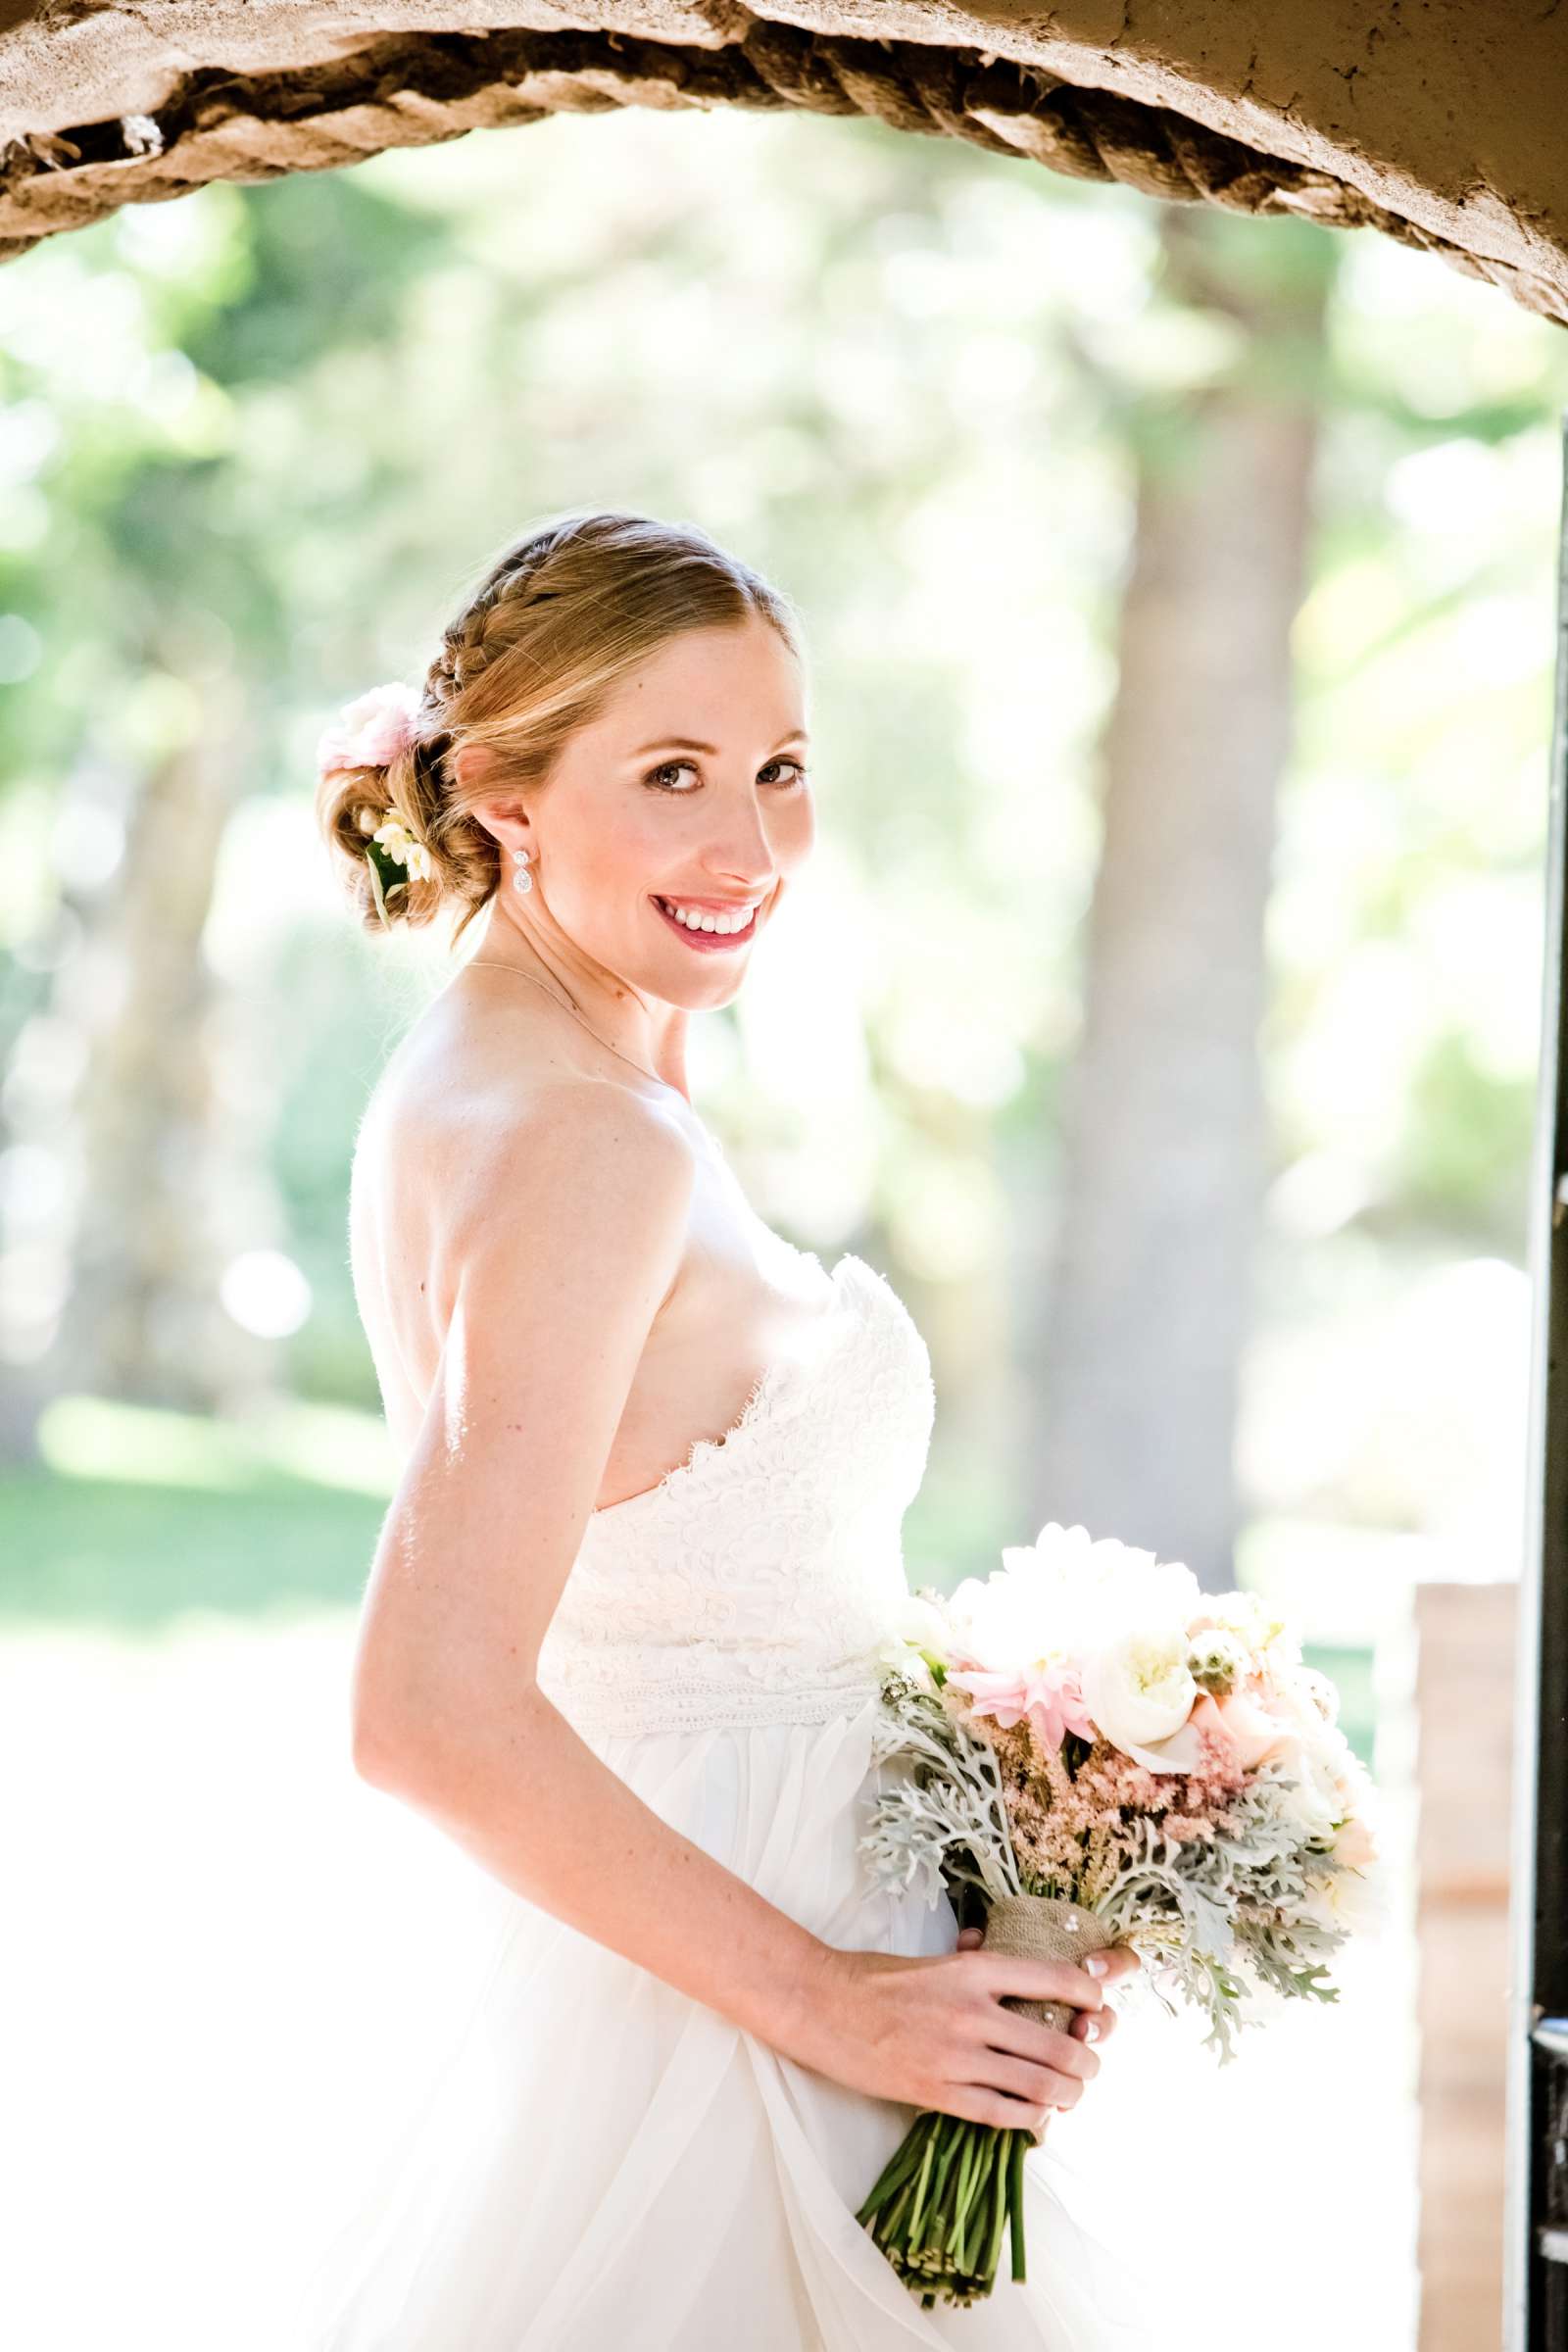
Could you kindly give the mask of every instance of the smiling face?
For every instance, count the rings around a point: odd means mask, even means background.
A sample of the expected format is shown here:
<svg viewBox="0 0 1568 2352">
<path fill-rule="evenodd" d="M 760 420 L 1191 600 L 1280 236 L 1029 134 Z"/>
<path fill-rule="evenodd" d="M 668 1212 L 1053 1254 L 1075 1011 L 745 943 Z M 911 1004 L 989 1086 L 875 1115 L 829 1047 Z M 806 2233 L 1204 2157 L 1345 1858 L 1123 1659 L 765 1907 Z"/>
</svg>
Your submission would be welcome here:
<svg viewBox="0 0 1568 2352">
<path fill-rule="evenodd" d="M 644 994 L 694 1010 L 728 1002 L 738 988 L 756 939 L 814 842 L 814 812 L 808 781 L 804 679 L 793 655 L 770 623 L 754 615 L 734 627 L 688 630 L 676 636 L 615 689 L 596 719 L 573 733 L 525 814 L 540 885 L 519 912 L 526 928 L 535 912 L 569 937 L 576 950 Z M 745 927 L 729 932 L 688 927 L 704 915 Z"/>
</svg>

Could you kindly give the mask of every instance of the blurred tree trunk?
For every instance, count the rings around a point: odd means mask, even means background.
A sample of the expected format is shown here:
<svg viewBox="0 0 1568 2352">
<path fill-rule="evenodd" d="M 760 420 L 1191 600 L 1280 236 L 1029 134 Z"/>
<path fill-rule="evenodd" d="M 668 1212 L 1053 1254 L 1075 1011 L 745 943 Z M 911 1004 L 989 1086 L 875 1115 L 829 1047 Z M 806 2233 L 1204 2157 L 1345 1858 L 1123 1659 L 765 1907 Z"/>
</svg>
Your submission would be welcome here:
<svg viewBox="0 0 1568 2352">
<path fill-rule="evenodd" d="M 80 1084 L 69 1108 L 68 1134 L 74 1136 L 68 1286 L 46 1369 L 48 1386 L 205 1412 L 232 1410 L 267 1390 L 274 1346 L 240 1328 L 222 1305 L 219 1287 L 226 1264 L 246 1240 L 271 1241 L 270 1191 L 248 1100 L 268 1090 L 250 1074 L 240 1008 L 207 964 L 203 942 L 237 762 L 238 716 L 230 686 L 203 680 L 201 724 L 136 781 L 126 814 L 124 855 L 107 887 L 79 909 L 82 947 L 67 961 L 49 1017 L 52 1025 L 79 1038 Z"/>
<path fill-rule="evenodd" d="M 1155 394 L 1136 419 L 1139 466 L 1135 543 L 1120 620 L 1119 682 L 1102 748 L 1102 846 L 1087 939 L 1082 1038 L 1065 1081 L 1059 1218 L 1024 1349 L 1032 1407 L 1023 1467 L 1029 1533 L 1053 1518 L 1183 1558 L 1209 1588 L 1231 1583 L 1237 1513 L 1233 1460 L 1239 1379 L 1266 1171 L 1266 1127 L 1257 1039 L 1265 1002 L 1264 912 L 1270 885 L 1277 786 L 1291 740 L 1291 625 L 1302 595 L 1326 299 L 1338 253 L 1327 234 L 1268 227 L 1268 252 L 1207 208 L 1167 206 L 1161 221 L 1166 291 L 1186 309 L 1224 329 L 1236 347 L 1199 391 Z"/>
</svg>

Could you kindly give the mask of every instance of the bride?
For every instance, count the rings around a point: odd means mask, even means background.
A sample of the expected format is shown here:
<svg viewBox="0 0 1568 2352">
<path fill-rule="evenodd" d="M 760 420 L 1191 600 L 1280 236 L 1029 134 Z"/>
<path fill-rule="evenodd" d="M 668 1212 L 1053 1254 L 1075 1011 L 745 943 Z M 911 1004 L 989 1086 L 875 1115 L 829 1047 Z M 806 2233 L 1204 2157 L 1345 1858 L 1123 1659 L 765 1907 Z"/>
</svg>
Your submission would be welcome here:
<svg viewBox="0 0 1568 2352">
<path fill-rule="evenodd" d="M 322 739 L 319 815 L 368 923 L 481 922 L 476 947 L 389 1058 L 359 1133 L 349 1220 L 354 1283 L 402 1468 L 365 1592 L 351 1695 L 356 1771 L 440 1827 L 494 1881 L 502 1907 L 482 1987 L 422 2110 L 313 2279 L 309 2352 L 873 2352 L 957 2342 L 990 2352 L 1100 2352 L 1153 2340 L 1115 2251 L 1072 2210 L 1046 2120 L 1082 2099 L 1116 2017 L 1106 1993 L 1138 1964 L 1125 1945 L 1084 1965 L 987 1954 L 950 1907 L 872 1889 L 857 1861 L 880 1642 L 906 1587 L 899 1528 L 923 1472 L 934 1403 L 924 1343 L 885 1277 L 848 1252 L 827 1268 L 756 1215 L 687 1095 L 688 1021 L 731 1001 L 814 841 L 801 638 L 788 601 L 694 528 L 612 511 L 558 518 L 507 548 L 444 636 L 421 692 L 384 687 L 351 705 Z M 854 2217 L 920 2108 L 1036 2132 L 1027 2170 L 1028 2278 L 966 2309 L 919 2306 Z M 1078 2014 L 1061 2034 L 1001 2005 L 1007 1994 L 1065 1999 Z"/>
</svg>

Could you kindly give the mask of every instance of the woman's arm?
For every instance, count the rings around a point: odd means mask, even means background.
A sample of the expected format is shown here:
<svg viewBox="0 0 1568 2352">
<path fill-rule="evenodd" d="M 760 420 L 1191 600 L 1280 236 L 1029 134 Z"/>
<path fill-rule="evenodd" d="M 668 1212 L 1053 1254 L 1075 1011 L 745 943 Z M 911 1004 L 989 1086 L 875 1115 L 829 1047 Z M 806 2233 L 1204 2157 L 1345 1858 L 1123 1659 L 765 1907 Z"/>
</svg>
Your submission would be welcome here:
<svg viewBox="0 0 1568 2352">
<path fill-rule="evenodd" d="M 354 1761 L 363 1778 L 415 1805 L 517 1893 L 778 2047 L 796 2039 L 826 1945 L 647 1807 L 549 1703 L 534 1680 L 539 1648 L 581 1541 L 646 1338 L 680 1266 L 695 1170 L 689 1147 L 652 1108 L 612 1088 L 561 1086 L 501 1134 L 470 1148 L 441 1218 L 455 1303 L 439 1369 L 416 1445 L 384 1522 L 368 1585 L 355 1668 Z"/>
</svg>

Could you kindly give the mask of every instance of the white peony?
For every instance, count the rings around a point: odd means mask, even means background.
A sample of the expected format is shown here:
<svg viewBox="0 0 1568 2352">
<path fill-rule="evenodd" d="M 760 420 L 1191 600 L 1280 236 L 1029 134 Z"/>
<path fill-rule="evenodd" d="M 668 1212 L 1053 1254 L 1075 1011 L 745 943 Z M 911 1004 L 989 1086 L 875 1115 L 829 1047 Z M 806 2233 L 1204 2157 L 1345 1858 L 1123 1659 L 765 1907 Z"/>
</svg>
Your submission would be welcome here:
<svg viewBox="0 0 1568 2352">
<path fill-rule="evenodd" d="M 1139 1628 L 1124 1632 L 1091 1652 L 1084 1660 L 1081 1677 L 1084 1705 L 1102 1734 L 1115 1745 L 1152 1771 L 1191 1770 L 1200 1760 L 1196 1733 L 1182 1739 L 1200 1690 L 1187 1664 L 1188 1641 L 1181 1625 Z"/>
<path fill-rule="evenodd" d="M 1003 1547 L 1003 1568 L 984 1581 L 967 1579 L 952 1599 L 978 1662 L 999 1669 L 1022 1663 L 1078 1655 L 1105 1644 L 1118 1631 L 1182 1622 L 1201 1602 L 1200 1587 L 1186 1564 L 1160 1562 L 1155 1554 L 1111 1538 L 1092 1539 L 1084 1526 L 1050 1522 L 1031 1545 Z"/>
<path fill-rule="evenodd" d="M 1026 1663 L 1042 1663 L 1068 1653 L 1073 1645 L 1074 1624 L 1055 1593 L 1026 1574 L 998 1569 L 985 1579 L 964 1579 L 950 1596 L 949 1611 L 954 1644 L 966 1660 L 992 1671 L 1006 1671 Z"/>
<path fill-rule="evenodd" d="M 1003 1549 L 1004 1564 L 1024 1566 L 1047 1581 L 1091 1596 L 1096 1606 L 1123 1615 L 1175 1614 L 1198 1608 L 1203 1596 L 1196 1579 L 1185 1563 L 1161 1561 L 1154 1552 L 1127 1544 L 1114 1538 L 1092 1539 L 1081 1524 L 1068 1528 L 1052 1521 L 1041 1530 L 1032 1546 Z"/>
</svg>

